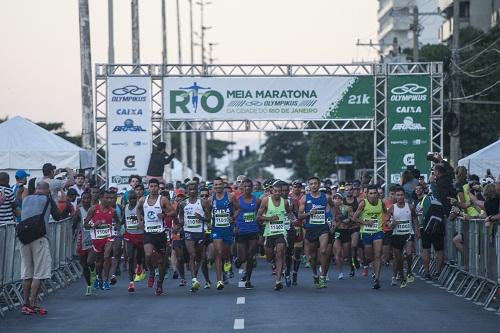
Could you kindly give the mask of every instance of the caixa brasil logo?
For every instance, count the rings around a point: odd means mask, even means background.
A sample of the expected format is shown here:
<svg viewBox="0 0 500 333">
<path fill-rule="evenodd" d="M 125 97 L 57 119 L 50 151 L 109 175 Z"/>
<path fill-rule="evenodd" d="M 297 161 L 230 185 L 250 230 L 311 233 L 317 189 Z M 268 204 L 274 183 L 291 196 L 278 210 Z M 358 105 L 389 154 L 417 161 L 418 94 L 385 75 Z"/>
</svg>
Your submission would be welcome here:
<svg viewBox="0 0 500 333">
<path fill-rule="evenodd" d="M 427 88 L 414 83 L 408 83 L 401 86 L 395 87 L 390 90 L 392 94 L 390 98 L 391 101 L 427 101 Z"/>
<path fill-rule="evenodd" d="M 118 125 L 113 128 L 113 132 L 143 132 L 147 130 L 145 128 L 144 130 L 141 126 L 135 125 L 132 119 L 126 119 L 124 122 L 123 126 Z"/>
<path fill-rule="evenodd" d="M 112 94 L 111 101 L 114 102 L 142 102 L 146 101 L 146 96 L 147 90 L 141 87 L 134 85 L 126 85 L 126 86 L 112 90 Z"/>
<path fill-rule="evenodd" d="M 194 82 L 191 86 L 185 87 L 179 87 L 180 90 L 170 90 L 170 113 L 174 113 L 178 110 L 184 113 L 197 113 L 200 106 L 203 111 L 210 113 L 217 113 L 224 107 L 224 98 L 222 94 L 217 91 L 213 90 L 209 87 L 203 87 Z M 206 91 L 202 93 L 199 91 Z"/>
</svg>

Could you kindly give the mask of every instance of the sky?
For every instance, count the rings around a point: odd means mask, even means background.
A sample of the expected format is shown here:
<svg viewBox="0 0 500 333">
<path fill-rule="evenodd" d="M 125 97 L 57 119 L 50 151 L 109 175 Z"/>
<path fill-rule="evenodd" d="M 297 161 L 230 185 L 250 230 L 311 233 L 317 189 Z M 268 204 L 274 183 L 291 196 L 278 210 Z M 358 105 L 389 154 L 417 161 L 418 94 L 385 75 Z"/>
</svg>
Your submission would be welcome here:
<svg viewBox="0 0 500 333">
<path fill-rule="evenodd" d="M 212 4 L 205 7 L 205 25 L 213 27 L 206 32 L 206 42 L 217 43 L 213 55 L 217 64 L 258 64 L 269 63 L 285 64 L 350 63 L 354 61 L 374 61 L 378 54 L 371 48 L 355 46 L 357 40 L 376 39 L 378 0 L 211 0 Z M 79 134 L 81 130 L 81 98 L 78 0 L 17 0 L 3 2 L 0 14 L 0 86 L 1 96 L 0 117 L 19 115 L 35 121 L 62 121 L 71 134 Z M 162 42 L 161 38 L 161 0 L 139 0 L 140 48 L 142 63 L 161 63 Z M 106 63 L 108 58 L 107 0 L 89 0 L 91 35 L 92 63 Z M 131 17 L 130 0 L 114 0 L 115 63 L 130 63 L 132 55 L 131 44 Z M 169 63 L 179 63 L 178 52 L 176 11 L 175 0 L 166 0 L 167 14 L 167 57 Z M 182 63 L 190 62 L 189 0 L 180 0 Z M 236 150 L 249 143 L 254 149 L 258 144 L 257 135 L 235 134 Z M 195 32 L 200 30 L 200 6 L 194 5 L 194 20 Z M 195 47 L 194 58 L 196 63 L 200 63 L 201 48 Z M 230 137 L 225 133 L 217 136 L 226 139 Z"/>
</svg>

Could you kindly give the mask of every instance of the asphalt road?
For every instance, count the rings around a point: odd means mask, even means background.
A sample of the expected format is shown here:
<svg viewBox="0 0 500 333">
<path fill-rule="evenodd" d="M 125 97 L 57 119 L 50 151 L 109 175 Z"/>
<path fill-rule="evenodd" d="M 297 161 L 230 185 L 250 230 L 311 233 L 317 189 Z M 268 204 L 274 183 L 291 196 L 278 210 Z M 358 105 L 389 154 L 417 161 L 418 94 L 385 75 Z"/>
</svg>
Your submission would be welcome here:
<svg viewBox="0 0 500 333">
<path fill-rule="evenodd" d="M 249 332 L 397 332 L 498 332 L 500 325 L 500 316 L 484 310 L 474 304 L 418 279 L 405 289 L 390 286 L 390 270 L 385 268 L 382 280 L 382 290 L 372 290 L 370 279 L 360 275 L 340 281 L 335 279 L 334 266 L 331 273 L 332 278 L 327 289 L 316 289 L 312 284 L 311 270 L 302 267 L 299 276 L 299 285 L 277 292 L 273 290 L 274 280 L 269 267 L 265 262 L 260 261 L 253 277 L 254 290 L 246 290 L 238 287 L 238 273 L 223 291 L 212 289 L 191 293 L 188 287 L 177 287 L 178 280 L 168 279 L 164 285 L 166 292 L 163 296 L 154 296 L 154 291 L 146 287 L 145 282 L 138 283 L 136 293 L 127 293 L 127 279 L 123 277 L 111 291 L 96 291 L 92 297 L 84 297 L 84 284 L 82 279 L 46 298 L 42 305 L 50 312 L 45 316 L 25 316 L 18 312 L 7 312 L 6 317 L 0 320 L 0 333 L 35 332 L 43 333 L 72 332 L 233 332 L 237 327 Z"/>
</svg>

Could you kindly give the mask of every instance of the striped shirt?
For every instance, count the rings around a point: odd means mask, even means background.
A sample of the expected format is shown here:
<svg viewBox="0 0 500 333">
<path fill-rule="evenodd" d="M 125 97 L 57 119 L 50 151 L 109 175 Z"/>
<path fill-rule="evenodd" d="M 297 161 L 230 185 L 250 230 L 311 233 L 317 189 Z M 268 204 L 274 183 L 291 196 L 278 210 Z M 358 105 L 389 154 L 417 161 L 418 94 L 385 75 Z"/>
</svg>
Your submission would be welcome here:
<svg viewBox="0 0 500 333">
<path fill-rule="evenodd" d="M 9 186 L 0 185 L 0 223 L 14 222 L 14 212 L 13 207 L 15 207 L 15 194 Z"/>
</svg>

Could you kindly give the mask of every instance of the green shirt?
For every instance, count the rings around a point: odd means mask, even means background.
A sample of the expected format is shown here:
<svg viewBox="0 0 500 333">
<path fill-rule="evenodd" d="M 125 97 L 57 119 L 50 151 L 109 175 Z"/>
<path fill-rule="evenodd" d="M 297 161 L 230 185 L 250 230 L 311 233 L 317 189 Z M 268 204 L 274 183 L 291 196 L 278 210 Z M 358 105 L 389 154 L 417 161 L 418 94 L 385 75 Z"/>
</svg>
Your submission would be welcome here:
<svg viewBox="0 0 500 333">
<path fill-rule="evenodd" d="M 285 200 L 282 198 L 280 198 L 280 203 L 278 207 L 275 206 L 271 196 L 268 197 L 267 209 L 263 216 L 267 217 L 278 216 L 280 220 L 276 221 L 265 221 L 264 237 L 272 236 L 281 235 L 286 235 L 285 222 L 286 211 L 285 206 Z"/>
</svg>

